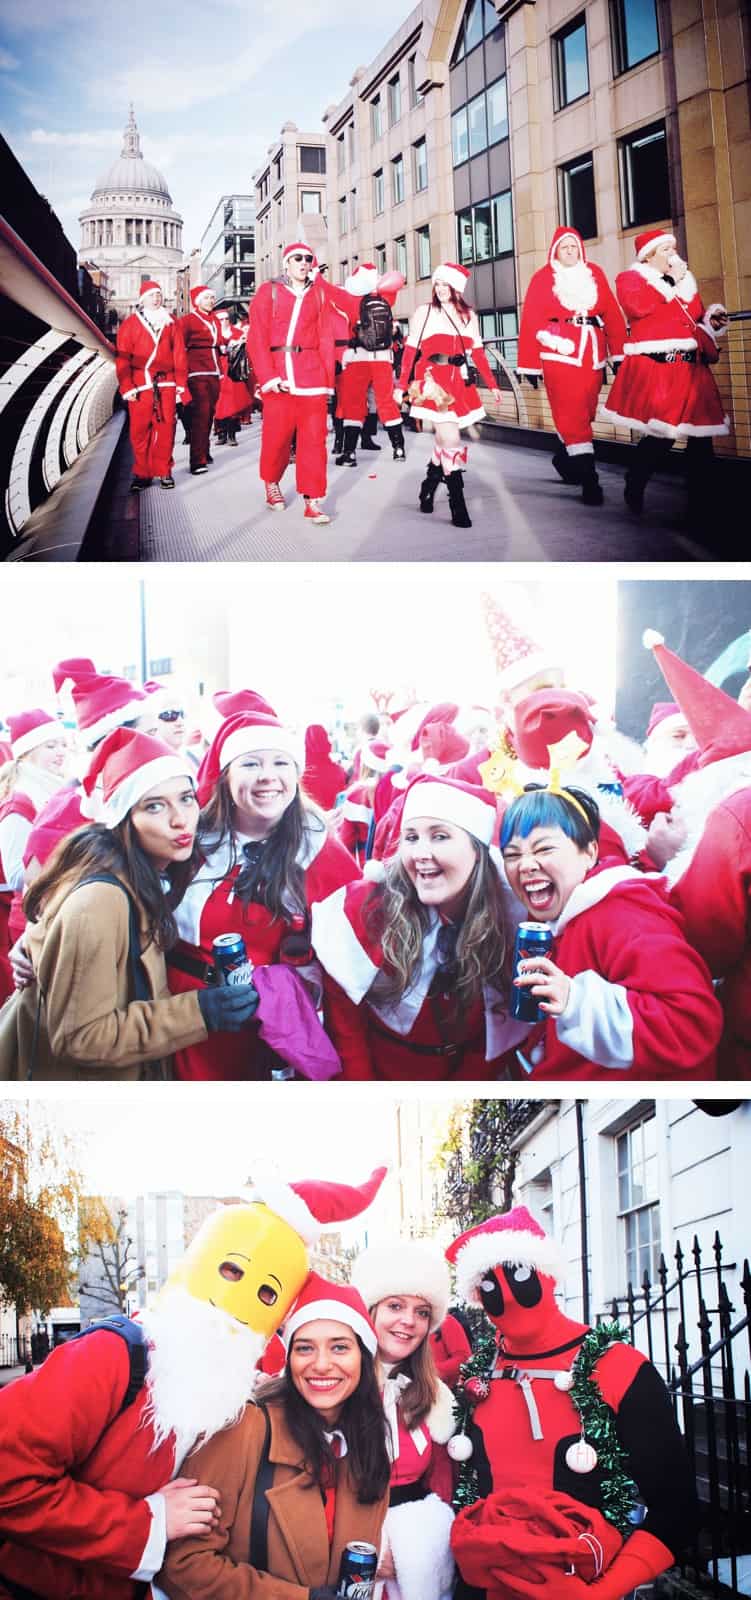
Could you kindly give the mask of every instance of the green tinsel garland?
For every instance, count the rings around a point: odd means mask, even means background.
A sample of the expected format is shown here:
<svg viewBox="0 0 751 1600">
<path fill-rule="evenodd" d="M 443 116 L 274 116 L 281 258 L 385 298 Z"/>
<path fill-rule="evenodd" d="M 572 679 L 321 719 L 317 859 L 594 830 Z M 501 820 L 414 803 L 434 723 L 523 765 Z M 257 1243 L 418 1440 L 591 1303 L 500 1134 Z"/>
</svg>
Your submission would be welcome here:
<svg viewBox="0 0 751 1600">
<path fill-rule="evenodd" d="M 614 1414 L 605 1400 L 593 1375 L 597 1362 L 613 1342 L 629 1342 L 629 1335 L 616 1322 L 608 1322 L 590 1330 L 584 1338 L 571 1370 L 573 1382 L 569 1394 L 580 1418 L 583 1436 L 596 1448 L 601 1474 L 601 1504 L 603 1513 L 625 1537 L 634 1530 L 629 1514 L 638 1495 L 637 1487 L 624 1468 L 627 1453 L 617 1437 Z M 461 1368 L 462 1383 L 474 1377 L 490 1383 L 498 1352 L 494 1337 L 486 1336 L 480 1339 L 472 1356 Z M 472 1458 L 461 1464 L 453 1504 L 457 1511 L 476 1502 L 480 1497 L 477 1469 Z M 455 1399 L 454 1416 L 460 1429 L 466 1432 L 474 1408 L 460 1390 Z"/>
</svg>

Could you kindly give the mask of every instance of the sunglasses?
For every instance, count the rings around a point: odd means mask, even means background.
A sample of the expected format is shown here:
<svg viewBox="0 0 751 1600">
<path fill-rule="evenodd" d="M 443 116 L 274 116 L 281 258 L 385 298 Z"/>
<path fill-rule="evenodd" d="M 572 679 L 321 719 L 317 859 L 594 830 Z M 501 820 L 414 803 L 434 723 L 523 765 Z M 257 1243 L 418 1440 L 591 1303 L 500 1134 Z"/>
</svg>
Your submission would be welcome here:
<svg viewBox="0 0 751 1600">
<path fill-rule="evenodd" d="M 313 255 L 294 254 L 287 258 L 297 263 L 303 262 L 311 265 L 314 259 Z"/>
<path fill-rule="evenodd" d="M 171 723 L 184 718 L 184 713 L 183 709 L 167 709 L 158 713 L 158 719 L 167 723 Z"/>
</svg>

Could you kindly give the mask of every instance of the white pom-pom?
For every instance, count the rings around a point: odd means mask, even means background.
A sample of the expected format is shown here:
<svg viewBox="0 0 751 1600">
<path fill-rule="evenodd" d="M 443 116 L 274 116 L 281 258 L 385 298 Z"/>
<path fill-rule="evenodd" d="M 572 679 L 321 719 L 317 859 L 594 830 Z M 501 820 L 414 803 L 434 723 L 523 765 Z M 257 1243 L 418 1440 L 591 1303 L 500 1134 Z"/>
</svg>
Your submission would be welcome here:
<svg viewBox="0 0 751 1600">
<path fill-rule="evenodd" d="M 653 649 L 657 646 L 665 644 L 664 636 L 655 630 L 651 629 L 646 629 L 643 633 L 642 640 L 643 646 L 647 649 Z"/>
<path fill-rule="evenodd" d="M 385 862 L 376 858 L 370 858 L 364 865 L 362 873 L 363 878 L 367 881 L 376 883 L 384 881 L 385 878 L 386 866 Z"/>
<path fill-rule="evenodd" d="M 574 1380 L 573 1375 L 571 1371 L 562 1371 L 557 1373 L 554 1379 L 554 1386 L 558 1391 L 567 1392 L 572 1388 Z"/>
<path fill-rule="evenodd" d="M 581 1437 L 565 1451 L 565 1463 L 572 1472 L 579 1474 L 587 1474 L 594 1470 L 598 1461 L 597 1453 L 591 1445 Z"/>
<path fill-rule="evenodd" d="M 473 1453 L 473 1445 L 467 1435 L 462 1433 L 454 1436 L 447 1443 L 447 1451 L 451 1460 L 458 1463 L 469 1460 Z"/>
</svg>

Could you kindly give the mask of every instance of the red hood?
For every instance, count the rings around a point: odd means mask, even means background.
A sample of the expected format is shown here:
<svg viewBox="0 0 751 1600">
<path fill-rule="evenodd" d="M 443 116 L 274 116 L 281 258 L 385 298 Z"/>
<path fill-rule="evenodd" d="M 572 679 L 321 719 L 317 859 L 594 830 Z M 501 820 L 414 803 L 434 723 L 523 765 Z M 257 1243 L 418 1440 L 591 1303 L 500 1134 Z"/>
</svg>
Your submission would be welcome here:
<svg viewBox="0 0 751 1600">
<path fill-rule="evenodd" d="M 587 258 L 584 243 L 582 238 L 578 231 L 574 228 L 569 226 L 560 226 L 555 229 L 548 252 L 548 265 L 553 266 L 553 255 L 556 248 L 562 238 L 569 236 L 575 239 L 578 243 L 580 248 L 582 261 L 586 262 Z"/>
<path fill-rule="evenodd" d="M 323 725 L 314 724 L 307 727 L 305 735 L 305 750 L 306 764 L 328 757 L 331 751 L 331 744 L 330 739 Z"/>
</svg>

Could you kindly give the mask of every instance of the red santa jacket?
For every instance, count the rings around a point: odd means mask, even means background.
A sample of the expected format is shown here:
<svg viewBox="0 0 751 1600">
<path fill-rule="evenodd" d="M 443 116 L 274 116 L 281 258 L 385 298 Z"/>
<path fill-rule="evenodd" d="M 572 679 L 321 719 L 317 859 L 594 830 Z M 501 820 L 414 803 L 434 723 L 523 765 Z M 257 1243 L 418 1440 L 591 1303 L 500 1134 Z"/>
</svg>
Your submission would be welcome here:
<svg viewBox="0 0 751 1600">
<path fill-rule="evenodd" d="M 49 1600 L 134 1600 L 140 1588 L 128 1575 L 140 1570 L 153 1519 L 145 1497 L 159 1491 L 172 1476 L 175 1465 L 172 1439 L 156 1446 L 146 1408 L 148 1396 L 145 1386 L 125 1411 L 120 1411 L 130 1378 L 129 1355 L 122 1339 L 103 1331 L 57 1348 L 35 1372 L 0 1390 L 0 1575 Z"/>
<path fill-rule="evenodd" d="M 158 331 L 153 330 L 141 311 L 137 311 L 123 321 L 118 331 L 115 363 L 119 388 L 122 395 L 132 390 L 142 391 L 150 389 L 155 382 L 159 388 L 184 389 L 187 385 L 188 366 L 181 324 L 172 319 Z"/>
<path fill-rule="evenodd" d="M 189 377 L 212 377 L 221 378 L 222 372 L 219 356 L 223 342 L 221 328 L 218 318 L 213 313 L 205 314 L 195 309 L 180 319 L 180 325 L 187 355 L 187 369 Z"/>
<path fill-rule="evenodd" d="M 604 368 L 607 356 L 617 358 L 622 355 L 626 330 L 623 316 L 603 269 L 587 260 L 583 242 L 574 228 L 560 227 L 553 234 L 547 264 L 536 272 L 531 280 L 524 300 L 518 346 L 518 370 L 529 375 L 541 375 L 544 363 L 551 361 L 579 368 Z M 571 235 L 578 240 L 581 252 L 581 263 L 587 271 L 578 281 L 575 294 L 567 292 L 565 270 L 558 273 L 553 268 L 553 254 L 563 235 Z"/>
<path fill-rule="evenodd" d="M 626 355 L 646 354 L 672 350 L 699 350 L 705 360 L 714 363 L 719 359 L 717 342 L 698 292 L 696 280 L 689 270 L 679 284 L 671 285 L 650 262 L 637 262 L 616 278 L 617 295 L 630 326 L 629 337 L 623 348 Z"/>
<path fill-rule="evenodd" d="M 274 280 L 261 284 L 251 304 L 247 345 L 249 356 L 261 392 L 267 390 L 277 377 L 288 384 L 290 393 L 303 396 L 328 395 L 334 390 L 335 341 L 341 338 L 341 319 L 329 303 L 323 284 L 317 279 L 298 294 L 282 281 Z"/>
<path fill-rule="evenodd" d="M 461 1365 L 470 1358 L 472 1353 L 470 1343 L 464 1328 L 456 1317 L 448 1313 L 439 1327 L 431 1336 L 430 1342 L 435 1366 L 442 1381 L 450 1387 L 455 1386 L 459 1379 Z"/>
<path fill-rule="evenodd" d="M 366 858 L 366 849 L 374 814 L 372 784 L 356 782 L 348 788 L 336 819 L 337 835 L 343 845 L 362 866 Z"/>
<path fill-rule="evenodd" d="M 751 1078 L 751 832 L 751 788 L 746 787 L 727 797 L 710 812 L 688 866 L 672 890 L 672 900 L 684 917 L 687 936 L 701 953 L 714 977 L 723 979 L 720 990 L 725 1022 L 719 1057 L 721 1077 L 729 1079 Z"/>
<path fill-rule="evenodd" d="M 716 1053 L 722 1029 L 722 1015 L 705 962 L 687 940 L 681 916 L 669 902 L 667 884 L 631 867 L 604 861 L 575 888 L 553 930 L 556 936 L 551 959 L 572 979 L 570 997 L 564 1015 L 549 1019 L 527 1042 L 522 1054 L 535 1079 L 602 1079 L 628 1076 L 629 1080 L 714 1078 Z"/>
</svg>

